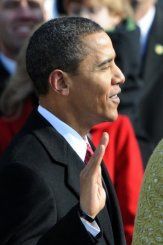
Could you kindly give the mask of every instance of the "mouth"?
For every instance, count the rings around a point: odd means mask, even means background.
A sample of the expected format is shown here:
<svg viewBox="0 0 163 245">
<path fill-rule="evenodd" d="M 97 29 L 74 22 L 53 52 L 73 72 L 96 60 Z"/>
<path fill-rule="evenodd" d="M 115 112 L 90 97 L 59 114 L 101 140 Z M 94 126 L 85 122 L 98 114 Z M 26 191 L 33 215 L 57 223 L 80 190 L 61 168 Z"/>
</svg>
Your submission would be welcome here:
<svg viewBox="0 0 163 245">
<path fill-rule="evenodd" d="M 110 100 L 117 104 L 121 103 L 120 102 L 120 99 L 118 95 L 121 91 L 120 89 L 119 91 L 115 93 L 110 96 L 109 97 Z"/>
<path fill-rule="evenodd" d="M 15 31 L 18 35 L 23 36 L 29 35 L 29 34 L 31 31 L 31 27 L 29 26 L 20 26 L 16 28 Z"/>
<path fill-rule="evenodd" d="M 33 25 L 31 24 L 21 24 L 23 25 L 19 25 L 15 26 L 14 30 L 17 35 L 21 37 L 25 37 L 29 35 L 30 34 L 33 27 Z"/>
</svg>

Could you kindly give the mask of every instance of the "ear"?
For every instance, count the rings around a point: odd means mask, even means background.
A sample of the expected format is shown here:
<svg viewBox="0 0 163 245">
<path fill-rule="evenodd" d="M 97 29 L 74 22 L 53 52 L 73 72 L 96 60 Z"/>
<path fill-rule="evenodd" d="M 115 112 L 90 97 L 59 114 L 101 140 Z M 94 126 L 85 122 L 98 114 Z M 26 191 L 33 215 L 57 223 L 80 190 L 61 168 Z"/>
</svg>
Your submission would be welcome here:
<svg viewBox="0 0 163 245">
<path fill-rule="evenodd" d="M 52 71 L 49 77 L 49 82 L 52 89 L 54 91 L 62 95 L 67 96 L 69 93 L 69 87 L 68 80 L 67 80 L 65 75 L 63 71 L 58 69 L 56 69 Z"/>
</svg>

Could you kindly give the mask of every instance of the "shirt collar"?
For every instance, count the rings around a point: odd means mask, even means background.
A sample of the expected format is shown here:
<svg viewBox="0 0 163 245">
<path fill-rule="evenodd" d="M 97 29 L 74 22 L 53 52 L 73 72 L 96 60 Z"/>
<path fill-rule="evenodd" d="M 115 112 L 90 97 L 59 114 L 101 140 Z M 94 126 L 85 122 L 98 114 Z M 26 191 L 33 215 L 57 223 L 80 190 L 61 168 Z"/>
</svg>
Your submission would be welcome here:
<svg viewBox="0 0 163 245">
<path fill-rule="evenodd" d="M 155 6 L 152 6 L 149 10 L 137 23 L 140 28 L 141 32 L 141 36 L 147 36 L 153 22 L 156 10 Z"/>
<path fill-rule="evenodd" d="M 73 128 L 72 128 L 68 125 L 62 121 L 53 114 L 46 109 L 40 105 L 38 107 L 38 112 L 54 127 L 57 131 L 57 132 L 61 134 L 70 145 L 73 149 L 83 161 L 84 161 L 86 153 L 87 147 L 86 143 L 88 143 L 88 139 L 86 135 L 83 139 Z"/>
<path fill-rule="evenodd" d="M 2 53 L 0 53 L 0 59 L 3 64 L 9 73 L 12 75 L 15 73 L 16 69 L 16 62 L 13 60 L 7 57 Z"/>
</svg>

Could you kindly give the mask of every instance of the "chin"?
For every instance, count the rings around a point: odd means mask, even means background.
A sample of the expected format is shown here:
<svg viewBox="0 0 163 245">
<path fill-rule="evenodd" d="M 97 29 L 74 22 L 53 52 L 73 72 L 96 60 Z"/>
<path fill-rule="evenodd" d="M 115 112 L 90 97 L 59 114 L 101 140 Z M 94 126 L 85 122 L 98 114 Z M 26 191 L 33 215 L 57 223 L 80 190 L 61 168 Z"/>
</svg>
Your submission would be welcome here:
<svg viewBox="0 0 163 245">
<path fill-rule="evenodd" d="M 118 111 L 117 110 L 111 114 L 109 112 L 107 120 L 111 122 L 115 121 L 116 119 L 117 121 L 118 115 Z"/>
<path fill-rule="evenodd" d="M 109 122 L 113 122 L 117 120 L 118 116 L 119 115 L 115 116 L 111 118 L 109 118 L 108 122 L 109 120 Z"/>
<path fill-rule="evenodd" d="M 106 115 L 104 115 L 106 116 L 102 118 L 99 123 L 104 122 L 113 122 L 117 120 L 118 116 L 118 112 L 115 113 Z"/>
</svg>

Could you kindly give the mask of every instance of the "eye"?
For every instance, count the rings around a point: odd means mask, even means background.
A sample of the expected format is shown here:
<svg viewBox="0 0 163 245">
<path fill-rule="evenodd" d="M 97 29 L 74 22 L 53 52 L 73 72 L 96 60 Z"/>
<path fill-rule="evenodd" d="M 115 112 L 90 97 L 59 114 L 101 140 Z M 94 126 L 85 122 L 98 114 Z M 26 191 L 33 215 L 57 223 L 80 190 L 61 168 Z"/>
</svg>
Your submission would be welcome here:
<svg viewBox="0 0 163 245">
<path fill-rule="evenodd" d="M 14 1 L 9 1 L 4 3 L 4 8 L 7 9 L 15 9 L 20 7 L 20 2 L 18 1 L 16 1 L 12 0 Z M 28 1 L 28 6 L 31 8 L 39 8 L 40 6 L 40 4 L 36 1 Z"/>
<path fill-rule="evenodd" d="M 18 1 L 7 1 L 9 2 L 5 2 L 3 7 L 6 9 L 15 9 L 16 8 L 20 6 L 18 5 L 20 5 Z"/>
<path fill-rule="evenodd" d="M 36 1 L 28 1 L 28 4 L 30 8 L 39 8 L 40 6 L 40 4 Z"/>
<path fill-rule="evenodd" d="M 108 64 L 103 66 L 102 65 L 101 70 L 106 70 L 111 68 L 111 64 Z"/>
<path fill-rule="evenodd" d="M 91 7 L 87 9 L 89 10 L 88 11 L 92 14 L 96 14 L 98 11 L 99 13 L 99 11 L 98 7 Z"/>
<path fill-rule="evenodd" d="M 73 14 L 77 16 L 81 14 L 81 10 L 76 8 L 77 9 L 73 9 L 72 12 Z"/>
</svg>

